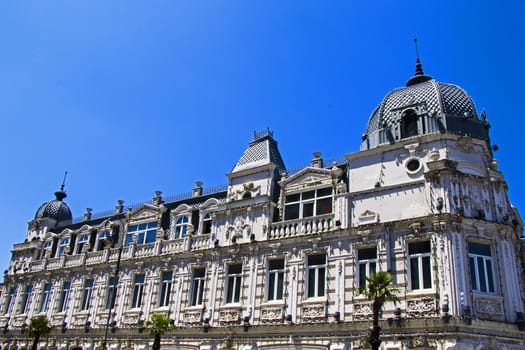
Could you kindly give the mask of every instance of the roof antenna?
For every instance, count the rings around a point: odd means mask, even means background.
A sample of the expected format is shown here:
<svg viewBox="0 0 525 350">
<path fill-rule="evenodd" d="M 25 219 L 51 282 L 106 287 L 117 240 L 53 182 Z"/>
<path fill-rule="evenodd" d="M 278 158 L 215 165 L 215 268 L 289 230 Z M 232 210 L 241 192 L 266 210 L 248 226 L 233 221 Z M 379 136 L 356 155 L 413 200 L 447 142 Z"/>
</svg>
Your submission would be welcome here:
<svg viewBox="0 0 525 350">
<path fill-rule="evenodd" d="M 414 38 L 415 47 L 416 53 L 416 71 L 415 75 L 418 76 L 424 75 L 423 68 L 420 60 L 419 53 L 418 49 L 417 38 Z"/>
<path fill-rule="evenodd" d="M 54 193 L 56 197 L 57 200 L 61 201 L 68 196 L 67 195 L 64 191 L 65 183 L 65 182 L 67 175 L 67 171 L 65 171 L 64 177 L 61 186 L 60 190 L 59 190 Z"/>
</svg>

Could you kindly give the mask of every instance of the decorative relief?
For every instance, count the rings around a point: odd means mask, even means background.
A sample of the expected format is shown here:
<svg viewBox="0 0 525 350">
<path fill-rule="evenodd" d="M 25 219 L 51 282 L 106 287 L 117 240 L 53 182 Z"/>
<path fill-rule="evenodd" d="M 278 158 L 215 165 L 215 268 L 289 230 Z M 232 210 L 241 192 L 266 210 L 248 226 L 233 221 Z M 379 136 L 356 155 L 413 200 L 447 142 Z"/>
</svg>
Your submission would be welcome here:
<svg viewBox="0 0 525 350">
<path fill-rule="evenodd" d="M 496 321 L 504 321 L 503 301 L 494 298 L 490 298 L 476 297 L 474 300 L 476 314 L 479 318 L 491 320 Z"/>
<path fill-rule="evenodd" d="M 424 298 L 411 300 L 407 300 L 407 309 L 406 311 L 408 316 L 416 317 L 423 317 L 438 312 L 436 307 L 437 301 L 433 298 L 428 297 Z"/>
<path fill-rule="evenodd" d="M 133 326 L 138 324 L 140 320 L 140 316 L 141 314 L 140 310 L 138 311 L 129 311 L 124 314 L 122 318 L 122 323 L 129 326 Z"/>
<path fill-rule="evenodd" d="M 234 325 L 239 323 L 240 319 L 240 310 L 236 309 L 231 309 L 227 310 L 221 310 L 219 313 L 219 322 L 223 325 Z"/>
<path fill-rule="evenodd" d="M 354 306 L 354 310 L 353 314 L 354 320 L 361 321 L 368 320 L 369 316 L 372 315 L 372 304 L 370 303 L 363 303 L 359 304 L 355 304 Z"/>
<path fill-rule="evenodd" d="M 325 304 L 316 304 L 312 305 L 302 306 L 302 318 L 303 322 L 321 322 L 325 320 L 326 318 L 326 308 Z"/>
<path fill-rule="evenodd" d="M 89 314 L 85 313 L 76 313 L 71 323 L 75 327 L 84 327 L 89 319 Z"/>
<path fill-rule="evenodd" d="M 261 309 L 260 319 L 263 324 L 277 324 L 282 323 L 283 317 L 283 312 L 282 307 L 276 306 L 272 306 L 274 307 L 265 307 Z"/>
<path fill-rule="evenodd" d="M 200 325 L 202 322 L 202 314 L 201 310 L 198 310 L 194 311 L 185 311 L 183 317 L 183 322 L 191 326 L 192 325 Z"/>
</svg>

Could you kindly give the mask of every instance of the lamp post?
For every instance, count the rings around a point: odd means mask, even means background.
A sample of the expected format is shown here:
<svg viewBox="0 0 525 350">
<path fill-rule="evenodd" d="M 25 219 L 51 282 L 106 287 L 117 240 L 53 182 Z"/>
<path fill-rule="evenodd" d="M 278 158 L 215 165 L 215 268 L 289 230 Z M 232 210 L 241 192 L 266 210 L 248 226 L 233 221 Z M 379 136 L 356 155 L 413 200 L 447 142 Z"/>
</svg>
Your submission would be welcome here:
<svg viewBox="0 0 525 350">
<path fill-rule="evenodd" d="M 108 332 L 110 324 L 113 314 L 113 310 L 116 296 L 117 292 L 118 281 L 123 244 L 119 238 L 119 231 L 121 226 L 125 226 L 121 219 L 119 219 L 121 225 L 116 225 L 114 224 L 110 225 L 111 233 L 111 237 L 106 237 L 107 243 L 113 246 L 118 243 L 118 252 L 117 261 L 112 280 L 110 279 L 109 283 L 113 283 L 113 289 L 110 296 L 108 314 L 105 329 L 103 343 L 103 349 L 107 349 L 107 344 Z M 114 324 L 111 325 L 114 327 Z"/>
</svg>

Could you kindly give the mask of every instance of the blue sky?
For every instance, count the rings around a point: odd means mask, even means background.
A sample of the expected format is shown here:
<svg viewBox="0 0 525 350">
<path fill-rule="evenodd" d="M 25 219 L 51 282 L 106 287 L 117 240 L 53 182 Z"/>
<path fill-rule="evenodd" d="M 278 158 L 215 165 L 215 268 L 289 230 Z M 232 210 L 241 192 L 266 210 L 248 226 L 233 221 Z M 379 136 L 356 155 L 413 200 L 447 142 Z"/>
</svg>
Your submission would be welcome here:
<svg viewBox="0 0 525 350">
<path fill-rule="evenodd" d="M 321 151 L 326 159 L 357 151 L 369 115 L 389 90 L 403 85 L 415 70 L 414 36 L 418 36 L 420 55 L 426 73 L 439 81 L 461 85 L 473 98 L 479 113 L 485 107 L 491 125 L 491 139 L 501 147 L 496 156 L 508 182 L 511 201 L 521 210 L 525 210 L 521 140 L 525 124 L 521 109 L 525 93 L 523 59 L 525 45 L 524 2 L 454 1 L 425 2 L 419 1 L 120 1 L 10 1 L 0 0 L 0 115 L 3 127 L 0 142 L 0 158 L 4 167 L 0 174 L 0 219 L 3 225 L 0 253 L 0 269 L 7 268 L 13 243 L 23 241 L 28 223 L 42 203 L 53 198 L 67 169 L 66 200 L 76 218 L 82 215 L 87 206 L 98 212 L 113 208 L 119 198 L 128 204 L 150 200 L 156 189 L 168 195 L 189 191 L 199 179 L 205 186 L 222 185 L 256 130 L 272 129 L 287 167 L 307 165 L 314 151 Z"/>
</svg>

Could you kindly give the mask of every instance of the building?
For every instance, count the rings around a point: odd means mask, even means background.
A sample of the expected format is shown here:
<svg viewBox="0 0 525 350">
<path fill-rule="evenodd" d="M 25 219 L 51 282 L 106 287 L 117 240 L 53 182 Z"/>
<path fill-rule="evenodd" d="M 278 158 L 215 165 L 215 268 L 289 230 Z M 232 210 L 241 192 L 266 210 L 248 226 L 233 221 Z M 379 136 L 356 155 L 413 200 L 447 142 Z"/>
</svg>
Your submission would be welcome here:
<svg viewBox="0 0 525 350">
<path fill-rule="evenodd" d="M 391 271 L 401 303 L 386 303 L 381 318 L 383 349 L 525 349 L 524 314 L 523 224 L 517 210 L 508 202 L 506 182 L 493 155 L 486 112 L 478 114 L 471 98 L 461 87 L 438 82 L 425 74 L 418 59 L 416 73 L 404 87 L 390 91 L 369 118 L 359 152 L 346 155 L 344 161 L 325 164 L 319 153 L 315 153 L 310 165 L 294 173 L 288 173 L 271 131 L 258 132 L 228 176 L 228 184 L 223 188 L 205 190 L 199 182 L 190 195 L 168 199 L 157 192 L 151 202 L 126 210 L 121 200 L 113 212 L 95 217 L 88 208 L 82 220 L 74 223 L 63 188 L 55 193 L 56 199 L 43 204 L 29 224 L 24 241 L 13 246 L 11 263 L 5 276 L 4 294 L 0 302 L 1 349 L 27 347 L 26 324 L 31 317 L 44 314 L 56 328 L 43 343 L 51 349 L 99 349 L 105 346 L 112 349 L 147 349 L 152 342 L 143 325 L 155 312 L 171 318 L 174 328 L 161 339 L 164 349 L 368 349 L 367 336 L 371 321 L 371 303 L 361 294 L 368 275 L 377 271 Z"/>
</svg>

